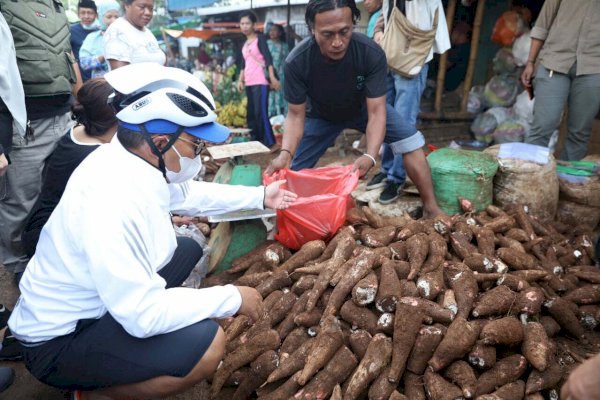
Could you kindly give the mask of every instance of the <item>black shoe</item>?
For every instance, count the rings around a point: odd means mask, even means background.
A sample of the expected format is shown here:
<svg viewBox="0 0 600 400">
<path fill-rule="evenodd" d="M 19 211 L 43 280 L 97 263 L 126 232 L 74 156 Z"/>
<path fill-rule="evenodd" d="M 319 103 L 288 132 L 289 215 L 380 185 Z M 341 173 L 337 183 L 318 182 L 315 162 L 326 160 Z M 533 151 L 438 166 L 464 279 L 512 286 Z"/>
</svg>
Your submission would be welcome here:
<svg viewBox="0 0 600 400">
<path fill-rule="evenodd" d="M 6 390 L 13 383 L 14 379 L 15 373 L 13 369 L 8 367 L 0 367 L 0 393 Z"/>
<path fill-rule="evenodd" d="M 7 327 L 4 338 L 2 342 L 2 347 L 0 350 L 0 361 L 19 361 L 23 359 L 23 348 L 19 341 L 14 337 Z"/>
<path fill-rule="evenodd" d="M 380 172 L 377 174 L 367 183 L 366 188 L 368 190 L 376 189 L 377 188 L 384 187 L 387 181 L 387 174 L 383 173 L 384 172 Z"/>
<path fill-rule="evenodd" d="M 385 187 L 378 199 L 381 204 L 389 204 L 398 199 L 400 191 L 404 185 L 396 182 L 388 181 L 385 185 Z"/>
<path fill-rule="evenodd" d="M 0 329 L 2 329 L 7 326 L 7 322 L 10 317 L 11 313 L 11 311 L 2 304 L 0 304 Z"/>
</svg>

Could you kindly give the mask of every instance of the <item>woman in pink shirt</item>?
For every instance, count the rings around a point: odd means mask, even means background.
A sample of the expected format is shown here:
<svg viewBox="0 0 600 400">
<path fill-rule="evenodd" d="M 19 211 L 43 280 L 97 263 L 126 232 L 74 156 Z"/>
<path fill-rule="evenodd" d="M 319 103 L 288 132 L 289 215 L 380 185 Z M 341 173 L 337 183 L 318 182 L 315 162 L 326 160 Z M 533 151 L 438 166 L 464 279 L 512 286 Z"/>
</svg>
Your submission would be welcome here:
<svg viewBox="0 0 600 400">
<path fill-rule="evenodd" d="M 275 145 L 275 140 L 268 116 L 268 94 L 269 86 L 275 90 L 279 90 L 280 84 L 274 72 L 272 60 L 265 37 L 255 32 L 255 25 L 257 21 L 256 15 L 250 11 L 244 11 L 240 17 L 240 31 L 247 37 L 242 49 L 241 71 L 237 86 L 240 93 L 246 86 L 247 104 L 247 120 L 248 126 L 252 131 L 252 137 L 269 147 Z"/>
</svg>

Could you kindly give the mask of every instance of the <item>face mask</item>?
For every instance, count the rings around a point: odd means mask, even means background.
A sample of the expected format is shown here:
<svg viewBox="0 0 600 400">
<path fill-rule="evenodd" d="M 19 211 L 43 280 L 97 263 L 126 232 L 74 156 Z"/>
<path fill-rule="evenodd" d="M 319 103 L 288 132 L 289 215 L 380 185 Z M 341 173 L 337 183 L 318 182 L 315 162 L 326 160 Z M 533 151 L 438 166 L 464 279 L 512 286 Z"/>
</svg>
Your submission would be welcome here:
<svg viewBox="0 0 600 400">
<path fill-rule="evenodd" d="M 172 148 L 179 157 L 180 168 L 180 172 L 176 172 L 170 171 L 167 167 L 166 172 L 166 176 L 170 183 L 180 183 L 184 182 L 193 178 L 200 172 L 202 166 L 200 154 L 193 159 L 186 157 L 182 157 L 175 147 L 173 145 Z"/>
<path fill-rule="evenodd" d="M 97 20 L 95 20 L 92 24 L 86 25 L 82 23 L 81 24 L 84 30 L 88 31 L 91 30 L 95 30 L 99 29 L 100 25 L 99 21 Z"/>
</svg>

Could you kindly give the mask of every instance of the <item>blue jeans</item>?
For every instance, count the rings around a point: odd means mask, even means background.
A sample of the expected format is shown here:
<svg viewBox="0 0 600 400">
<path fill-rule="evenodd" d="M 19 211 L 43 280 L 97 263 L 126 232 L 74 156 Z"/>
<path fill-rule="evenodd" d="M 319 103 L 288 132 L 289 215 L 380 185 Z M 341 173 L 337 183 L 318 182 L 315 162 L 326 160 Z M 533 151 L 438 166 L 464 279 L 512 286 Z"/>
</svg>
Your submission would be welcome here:
<svg viewBox="0 0 600 400">
<path fill-rule="evenodd" d="M 306 117 L 303 136 L 298 147 L 291 166 L 291 170 L 297 170 L 314 167 L 320 157 L 324 154 L 328 147 L 332 146 L 342 130 L 348 128 L 357 130 L 365 133 L 368 119 L 366 104 L 357 114 L 357 116 L 348 121 L 340 122 L 333 122 L 318 118 L 312 118 Z M 390 104 L 386 104 L 386 133 L 384 142 L 389 144 L 392 152 L 399 155 L 420 149 L 425 143 L 423 136 L 416 128 L 414 124 L 407 123 Z"/>
<path fill-rule="evenodd" d="M 406 123 L 416 127 L 417 116 L 420 108 L 421 97 L 425 87 L 427 74 L 429 64 L 425 64 L 422 69 L 419 75 L 414 78 L 406 78 L 391 72 L 388 75 L 388 89 L 387 100 Z M 381 172 L 387 174 L 387 180 L 401 184 L 405 182 L 406 174 L 402 157 L 394 154 L 388 145 L 384 145 L 382 157 Z"/>
</svg>

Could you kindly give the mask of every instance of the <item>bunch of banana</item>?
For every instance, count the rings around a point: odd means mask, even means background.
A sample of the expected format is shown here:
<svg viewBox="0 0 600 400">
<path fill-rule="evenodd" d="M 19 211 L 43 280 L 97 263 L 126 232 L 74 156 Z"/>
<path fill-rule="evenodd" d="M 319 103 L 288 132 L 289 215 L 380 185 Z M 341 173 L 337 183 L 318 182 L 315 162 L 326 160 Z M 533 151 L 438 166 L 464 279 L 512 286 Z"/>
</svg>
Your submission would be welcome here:
<svg viewBox="0 0 600 400">
<path fill-rule="evenodd" d="M 218 113 L 217 122 L 224 125 L 228 126 L 239 127 L 246 127 L 247 123 L 247 112 L 246 107 L 247 103 L 247 99 L 243 97 L 242 101 L 236 102 L 231 101 L 224 105 Z"/>
</svg>

